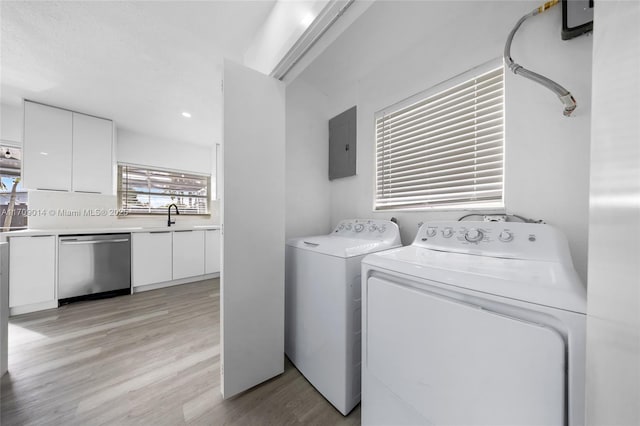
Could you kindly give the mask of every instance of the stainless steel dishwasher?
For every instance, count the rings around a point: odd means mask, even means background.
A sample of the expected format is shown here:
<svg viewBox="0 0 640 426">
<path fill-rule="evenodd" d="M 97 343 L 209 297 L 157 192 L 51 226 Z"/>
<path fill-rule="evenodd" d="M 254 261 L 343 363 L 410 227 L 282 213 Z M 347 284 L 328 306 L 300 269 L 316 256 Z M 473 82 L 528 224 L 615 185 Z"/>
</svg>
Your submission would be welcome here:
<svg viewBox="0 0 640 426">
<path fill-rule="evenodd" d="M 115 296 L 121 294 L 129 294 L 131 286 L 131 261 L 130 234 L 120 233 L 118 234 L 68 235 L 59 237 L 58 270 L 58 299 L 61 304 L 83 299 Z"/>
</svg>

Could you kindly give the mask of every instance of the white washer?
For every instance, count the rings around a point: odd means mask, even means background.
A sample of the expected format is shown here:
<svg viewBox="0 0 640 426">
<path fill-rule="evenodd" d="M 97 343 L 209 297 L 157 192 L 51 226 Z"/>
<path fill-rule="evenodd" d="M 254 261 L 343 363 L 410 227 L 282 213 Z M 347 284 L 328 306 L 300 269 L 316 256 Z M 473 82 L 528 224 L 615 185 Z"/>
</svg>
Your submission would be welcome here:
<svg viewBox="0 0 640 426">
<path fill-rule="evenodd" d="M 286 254 L 285 303 L 285 351 L 290 360 L 318 391 L 345 416 L 360 402 L 361 344 L 361 282 L 360 275 L 362 259 L 366 254 L 401 246 L 399 231 L 395 223 L 385 220 L 355 220 L 341 221 L 333 232 L 326 235 L 287 240 Z"/>
<path fill-rule="evenodd" d="M 421 227 L 412 245 L 368 256 L 362 262 L 363 353 L 362 358 L 362 425 L 584 425 L 584 395 L 586 291 L 573 267 L 566 238 L 549 225 L 505 222 L 434 222 Z"/>
</svg>

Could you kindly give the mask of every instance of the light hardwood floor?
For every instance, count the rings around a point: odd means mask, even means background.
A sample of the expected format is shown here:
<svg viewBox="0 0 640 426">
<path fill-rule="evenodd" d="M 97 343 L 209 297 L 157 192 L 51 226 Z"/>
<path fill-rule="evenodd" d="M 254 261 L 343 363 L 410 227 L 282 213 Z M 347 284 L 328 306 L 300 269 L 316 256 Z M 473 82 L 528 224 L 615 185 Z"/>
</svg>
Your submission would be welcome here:
<svg viewBox="0 0 640 426">
<path fill-rule="evenodd" d="M 221 400 L 219 385 L 219 280 L 209 280 L 201 282 L 110 299 L 72 304 L 58 309 L 19 316 L 11 319 L 9 335 L 9 372 L 2 378 L 0 401 L 0 422 L 2 426 L 23 425 L 171 425 L 360 425 L 360 406 L 345 418 L 321 396 L 287 360 L 284 374 L 229 400 Z"/>
</svg>

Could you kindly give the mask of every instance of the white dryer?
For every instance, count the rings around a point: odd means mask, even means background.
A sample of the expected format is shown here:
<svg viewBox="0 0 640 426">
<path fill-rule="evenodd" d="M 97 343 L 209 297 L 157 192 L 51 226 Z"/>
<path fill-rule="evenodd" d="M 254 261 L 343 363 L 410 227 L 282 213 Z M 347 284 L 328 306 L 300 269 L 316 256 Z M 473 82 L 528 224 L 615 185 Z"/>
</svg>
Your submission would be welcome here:
<svg viewBox="0 0 640 426">
<path fill-rule="evenodd" d="M 432 222 L 421 227 L 412 245 L 368 256 L 362 262 L 363 347 L 362 366 L 362 425 L 584 425 L 584 395 L 586 291 L 573 267 L 566 238 L 549 225 L 505 222 Z"/>
<path fill-rule="evenodd" d="M 355 220 L 342 220 L 331 234 L 288 240 L 286 248 L 285 302 L 285 351 L 290 360 L 318 391 L 345 416 L 360 402 L 361 344 L 361 260 L 366 254 L 401 246 L 399 231 L 396 224 L 387 220 Z"/>
</svg>

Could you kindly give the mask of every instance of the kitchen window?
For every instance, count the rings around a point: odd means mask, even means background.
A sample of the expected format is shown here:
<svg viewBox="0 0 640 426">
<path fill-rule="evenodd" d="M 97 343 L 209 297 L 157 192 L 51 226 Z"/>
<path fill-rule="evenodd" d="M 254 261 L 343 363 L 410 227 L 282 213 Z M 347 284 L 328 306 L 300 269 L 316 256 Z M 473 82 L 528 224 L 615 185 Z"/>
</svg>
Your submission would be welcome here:
<svg viewBox="0 0 640 426">
<path fill-rule="evenodd" d="M 21 179 L 22 149 L 8 145 L 0 145 L 0 230 L 5 231 L 27 228 L 27 192 L 22 186 Z"/>
<path fill-rule="evenodd" d="M 210 191 L 210 176 L 184 172 L 152 168 L 141 166 L 121 164 L 118 167 L 118 192 L 119 208 L 127 214 L 159 214 L 166 215 L 168 206 L 174 203 L 178 206 L 180 214 L 195 215 L 209 215 Z"/>
<path fill-rule="evenodd" d="M 374 210 L 382 210 L 503 208 L 504 134 L 504 68 L 501 63 L 494 63 L 479 67 L 377 113 L 375 119 L 376 159 Z"/>
</svg>

